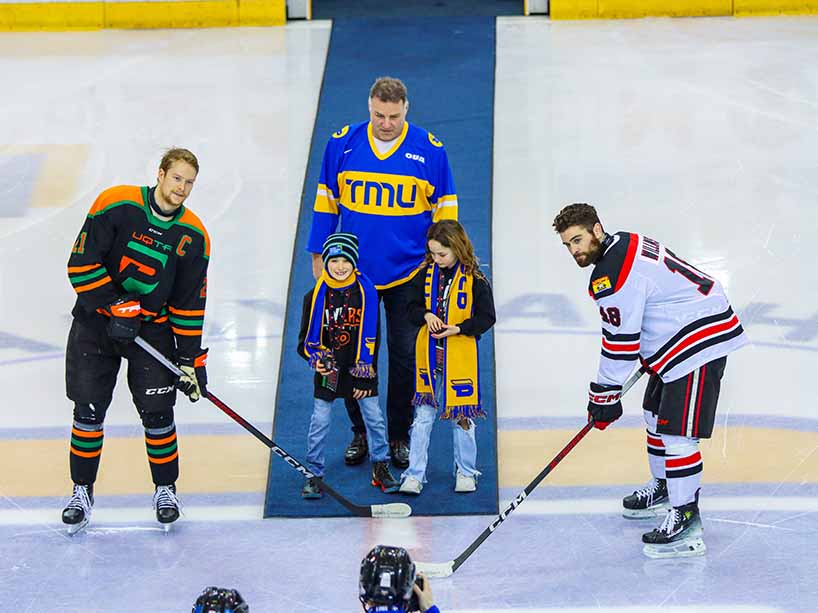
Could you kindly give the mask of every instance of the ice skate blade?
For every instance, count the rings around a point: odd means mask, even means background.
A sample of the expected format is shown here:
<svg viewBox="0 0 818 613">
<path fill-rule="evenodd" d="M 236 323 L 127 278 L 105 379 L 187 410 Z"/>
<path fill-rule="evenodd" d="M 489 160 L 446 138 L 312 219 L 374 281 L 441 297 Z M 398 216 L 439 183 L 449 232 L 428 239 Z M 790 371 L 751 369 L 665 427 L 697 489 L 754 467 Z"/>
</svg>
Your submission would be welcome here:
<svg viewBox="0 0 818 613">
<path fill-rule="evenodd" d="M 623 508 L 622 516 L 627 519 L 654 519 L 658 517 L 664 517 L 670 507 L 669 503 L 661 503 L 663 504 L 656 505 L 647 509 L 629 509 Z"/>
<path fill-rule="evenodd" d="M 698 537 L 694 537 L 680 542 L 659 545 L 653 544 L 645 544 L 643 548 L 643 552 L 647 557 L 655 559 L 677 558 L 684 557 L 692 557 L 704 555 L 707 549 L 702 539 Z"/>
<path fill-rule="evenodd" d="M 175 522 L 171 522 L 169 523 L 159 523 L 160 526 L 163 530 L 165 534 L 169 533 L 173 530 L 173 526 Z"/>
<path fill-rule="evenodd" d="M 80 532 L 87 526 L 89 522 L 89 518 L 87 518 L 76 524 L 71 524 L 67 525 L 67 533 L 69 536 L 73 536 Z"/>
</svg>

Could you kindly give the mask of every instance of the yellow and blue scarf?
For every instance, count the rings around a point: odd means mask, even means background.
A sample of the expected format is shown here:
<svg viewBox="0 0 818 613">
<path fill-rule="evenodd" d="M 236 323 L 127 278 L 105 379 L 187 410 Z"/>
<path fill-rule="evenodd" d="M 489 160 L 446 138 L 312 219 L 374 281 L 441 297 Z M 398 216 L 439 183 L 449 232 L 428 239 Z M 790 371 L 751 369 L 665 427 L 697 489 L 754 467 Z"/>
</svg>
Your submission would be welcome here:
<svg viewBox="0 0 818 613">
<path fill-rule="evenodd" d="M 443 339 L 444 358 L 442 380 L 446 383 L 441 399 L 442 413 L 440 419 L 446 420 L 450 419 L 486 417 L 481 405 L 478 371 L 479 367 L 477 341 L 474 337 L 457 334 Z M 428 325 L 424 324 L 418 334 L 416 341 L 416 391 L 413 401 L 414 406 L 423 404 L 436 407 L 435 375 L 437 340 L 431 337 Z M 446 301 L 445 324 L 456 325 L 473 316 L 473 275 L 465 273 L 464 267 L 458 262 Z M 439 293 L 446 291 L 440 284 L 441 275 L 437 264 L 427 265 L 425 284 L 425 310 L 435 313 Z"/>
<path fill-rule="evenodd" d="M 357 270 L 343 283 L 332 278 L 325 269 L 317 282 L 313 292 L 308 330 L 304 345 L 305 352 L 309 359 L 310 366 L 314 368 L 318 360 L 333 356 L 332 350 L 322 344 L 322 337 L 327 289 L 344 290 L 355 284 L 359 286 L 362 298 L 362 311 L 355 364 L 348 370 L 352 376 L 364 378 L 373 378 L 375 374 L 373 363 L 376 339 L 378 318 L 378 295 L 374 285 L 364 274 Z"/>
</svg>

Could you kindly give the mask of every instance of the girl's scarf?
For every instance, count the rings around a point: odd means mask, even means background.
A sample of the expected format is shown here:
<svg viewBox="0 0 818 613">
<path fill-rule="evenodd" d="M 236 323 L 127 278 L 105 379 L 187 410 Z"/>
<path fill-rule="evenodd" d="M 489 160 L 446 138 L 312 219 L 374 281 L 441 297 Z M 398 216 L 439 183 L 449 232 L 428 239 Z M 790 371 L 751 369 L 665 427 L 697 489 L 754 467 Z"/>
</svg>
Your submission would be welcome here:
<svg viewBox="0 0 818 613">
<path fill-rule="evenodd" d="M 458 334 L 443 339 L 443 361 L 442 379 L 444 386 L 441 397 L 442 413 L 440 419 L 450 419 L 486 417 L 481 405 L 478 372 L 477 338 Z M 437 359 L 437 340 L 431 337 L 428 325 L 424 324 L 416 338 L 416 391 L 413 401 L 414 406 L 423 404 L 437 408 L 437 396 L 435 370 Z M 473 275 L 465 273 L 464 267 L 459 262 L 445 298 L 446 306 L 444 324 L 456 325 L 473 316 Z M 425 290 L 425 310 L 435 313 L 439 295 L 446 290 L 440 284 L 441 276 L 437 264 L 429 264 L 426 271 Z"/>
<path fill-rule="evenodd" d="M 363 378 L 373 378 L 375 374 L 373 363 L 378 321 L 378 298 L 377 291 L 371 281 L 361 271 L 355 270 L 347 280 L 340 282 L 332 278 L 325 269 L 317 282 L 313 292 L 308 329 L 304 345 L 305 352 L 309 359 L 310 366 L 314 368 L 318 360 L 333 357 L 332 349 L 322 344 L 322 334 L 326 309 L 326 301 L 328 288 L 336 290 L 347 290 L 357 283 L 362 297 L 362 312 L 358 338 L 355 363 L 348 369 L 352 376 Z"/>
</svg>

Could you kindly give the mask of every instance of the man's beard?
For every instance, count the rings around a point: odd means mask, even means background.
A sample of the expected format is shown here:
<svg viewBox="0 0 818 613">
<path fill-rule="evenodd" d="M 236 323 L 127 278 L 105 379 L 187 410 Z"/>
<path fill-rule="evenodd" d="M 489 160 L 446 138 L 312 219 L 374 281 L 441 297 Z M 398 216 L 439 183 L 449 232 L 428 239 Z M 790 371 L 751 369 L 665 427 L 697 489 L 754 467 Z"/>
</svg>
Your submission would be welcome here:
<svg viewBox="0 0 818 613">
<path fill-rule="evenodd" d="M 580 255 L 580 258 L 575 257 L 575 260 L 580 267 L 585 268 L 594 263 L 598 260 L 602 250 L 601 242 L 594 237 L 592 237 L 589 246 L 588 251 Z"/>
</svg>

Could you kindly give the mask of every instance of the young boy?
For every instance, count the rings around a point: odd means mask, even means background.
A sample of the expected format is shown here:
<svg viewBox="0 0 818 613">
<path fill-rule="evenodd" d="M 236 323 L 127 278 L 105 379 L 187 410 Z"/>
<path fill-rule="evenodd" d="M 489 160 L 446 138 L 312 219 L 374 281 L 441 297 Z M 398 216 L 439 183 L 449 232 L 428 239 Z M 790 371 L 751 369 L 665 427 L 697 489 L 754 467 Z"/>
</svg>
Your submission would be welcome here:
<svg viewBox="0 0 818 613">
<path fill-rule="evenodd" d="M 325 460 L 324 447 L 330 424 L 332 403 L 337 398 L 355 398 L 359 402 L 367 432 L 370 459 L 373 463 L 372 484 L 386 493 L 396 492 L 400 485 L 388 469 L 389 451 L 384 420 L 378 401 L 378 385 L 373 363 L 378 327 L 378 294 L 371 281 L 356 268 L 358 257 L 358 241 L 355 235 L 347 233 L 333 233 L 323 243 L 322 258 L 325 266 L 314 288 L 304 296 L 298 351 L 316 371 L 314 379 L 314 407 L 310 423 L 307 448 L 307 467 L 318 478 L 323 477 Z M 309 499 L 320 498 L 322 493 L 316 479 L 308 479 L 302 490 L 302 497 Z"/>
</svg>

